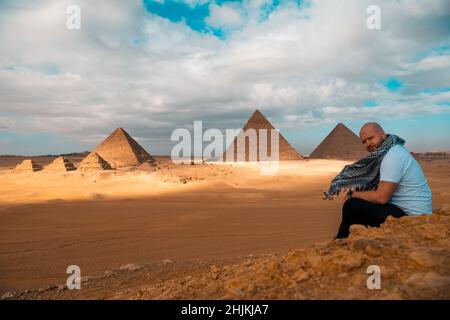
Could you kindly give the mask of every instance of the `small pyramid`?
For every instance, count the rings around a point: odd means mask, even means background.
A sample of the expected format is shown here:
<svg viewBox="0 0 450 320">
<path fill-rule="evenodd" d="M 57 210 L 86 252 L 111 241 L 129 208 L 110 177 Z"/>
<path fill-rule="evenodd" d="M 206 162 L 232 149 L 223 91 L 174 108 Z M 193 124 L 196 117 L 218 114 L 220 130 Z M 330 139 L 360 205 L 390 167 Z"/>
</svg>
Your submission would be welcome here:
<svg viewBox="0 0 450 320">
<path fill-rule="evenodd" d="M 143 148 L 122 128 L 118 128 L 99 145 L 93 152 L 95 152 L 106 161 L 114 168 L 123 167 L 138 166 L 145 162 L 153 162 L 155 161 L 151 155 Z"/>
<path fill-rule="evenodd" d="M 84 171 L 89 170 L 110 170 L 112 169 L 109 163 L 106 161 L 100 156 L 95 152 L 92 152 L 82 160 L 79 165 L 78 170 Z"/>
<path fill-rule="evenodd" d="M 42 166 L 37 164 L 33 161 L 30 159 L 28 159 L 23 161 L 15 167 L 15 170 L 23 172 L 33 172 L 42 170 Z"/>
<path fill-rule="evenodd" d="M 73 163 L 69 161 L 69 160 L 62 156 L 61 156 L 57 158 L 45 168 L 45 170 L 60 171 L 69 171 L 76 170 L 76 168 Z"/>
<path fill-rule="evenodd" d="M 271 156 L 271 147 L 270 140 L 271 142 L 270 130 L 275 129 L 272 125 L 267 119 L 259 110 L 255 110 L 245 125 L 243 129 L 244 134 L 248 129 L 256 129 L 256 145 L 255 147 L 257 151 L 257 161 L 260 161 L 259 156 L 259 129 L 267 129 L 267 154 Z M 304 158 L 298 153 L 296 149 L 292 147 L 286 139 L 279 133 L 279 161 L 296 160 L 300 160 Z M 229 148 L 234 148 L 234 161 L 238 161 L 237 152 L 237 136 Z M 249 151 L 250 147 L 248 138 L 246 138 L 245 149 L 245 161 L 249 161 Z M 228 160 L 226 158 L 226 151 L 223 156 L 224 161 L 233 161 L 232 159 Z"/>
<path fill-rule="evenodd" d="M 331 159 L 352 160 L 359 159 L 367 155 L 363 145 L 361 142 L 359 137 L 343 124 L 339 123 L 326 137 L 316 148 L 311 154 L 309 158 L 316 159 Z"/>
</svg>

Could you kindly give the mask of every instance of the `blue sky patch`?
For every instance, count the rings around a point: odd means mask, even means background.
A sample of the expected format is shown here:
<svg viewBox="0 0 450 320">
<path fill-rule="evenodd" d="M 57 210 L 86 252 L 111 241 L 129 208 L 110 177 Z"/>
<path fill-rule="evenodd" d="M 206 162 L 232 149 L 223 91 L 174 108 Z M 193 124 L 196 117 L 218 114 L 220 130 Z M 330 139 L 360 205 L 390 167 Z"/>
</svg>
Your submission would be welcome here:
<svg viewBox="0 0 450 320">
<path fill-rule="evenodd" d="M 432 56 L 439 55 L 437 56 L 445 55 L 449 55 L 450 53 L 450 43 L 442 43 L 438 45 L 423 51 L 416 53 L 416 61 L 419 61 L 430 56 Z"/>
<path fill-rule="evenodd" d="M 394 78 L 391 78 L 387 80 L 387 82 L 383 85 L 390 91 L 396 91 L 402 87 L 403 87 L 403 83 L 400 81 Z"/>
<path fill-rule="evenodd" d="M 374 100 L 369 100 L 365 102 L 364 102 L 363 106 L 366 107 L 374 107 L 378 106 L 378 103 Z"/>
<path fill-rule="evenodd" d="M 173 22 L 180 22 L 184 20 L 186 24 L 192 29 L 196 31 L 203 32 L 208 32 L 209 30 L 204 21 L 204 20 L 209 14 L 209 3 L 203 4 L 204 5 L 190 6 L 185 3 L 177 1 L 169 0 L 164 1 L 164 4 L 157 1 L 149 0 L 144 0 L 144 5 L 147 11 L 154 14 L 158 15 L 169 20 Z"/>
<path fill-rule="evenodd" d="M 435 95 L 447 92 L 450 92 L 450 87 L 444 87 L 440 88 L 430 88 L 422 90 L 422 93 L 430 94 L 431 95 Z"/>
<path fill-rule="evenodd" d="M 281 1 L 282 0 L 275 0 L 270 4 L 265 4 L 262 8 L 262 12 L 259 20 L 260 22 L 266 20 L 271 13 L 280 5 Z"/>
<path fill-rule="evenodd" d="M 228 30 L 212 28 L 205 23 L 205 19 L 210 15 L 209 5 L 213 3 L 220 5 L 233 2 L 242 3 L 242 0 L 222 0 L 208 1 L 203 4 L 191 5 L 179 0 L 166 0 L 162 2 L 153 0 L 143 0 L 144 7 L 147 11 L 176 23 L 184 21 L 188 27 L 198 32 L 207 33 L 211 33 L 222 39 L 226 38 Z M 263 5 L 259 19 L 259 22 L 266 20 L 272 12 L 276 10 L 283 2 L 293 2 L 300 6 L 304 4 L 304 0 L 274 0 L 269 3 Z"/>
</svg>

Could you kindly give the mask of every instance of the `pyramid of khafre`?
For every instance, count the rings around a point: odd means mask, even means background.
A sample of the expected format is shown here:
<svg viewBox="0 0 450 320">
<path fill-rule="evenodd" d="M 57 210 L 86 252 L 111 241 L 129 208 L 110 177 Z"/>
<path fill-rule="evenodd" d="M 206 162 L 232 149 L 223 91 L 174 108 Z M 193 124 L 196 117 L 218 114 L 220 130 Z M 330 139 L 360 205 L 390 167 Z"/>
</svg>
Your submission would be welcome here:
<svg viewBox="0 0 450 320">
<path fill-rule="evenodd" d="M 311 154 L 309 158 L 322 159 L 333 159 L 352 160 L 359 159 L 367 155 L 363 145 L 360 140 L 359 137 L 343 124 L 339 123 L 315 149 Z"/>
<path fill-rule="evenodd" d="M 106 161 L 114 168 L 136 166 L 140 165 L 145 162 L 153 162 L 155 161 L 151 155 L 144 149 L 122 128 L 118 128 L 97 147 L 93 152 L 95 152 Z"/>
<path fill-rule="evenodd" d="M 229 147 L 229 149 L 234 147 L 234 161 L 239 161 L 239 159 L 250 162 L 249 151 L 251 147 L 256 150 L 256 160 L 260 162 L 259 151 L 260 129 L 267 129 L 267 154 L 271 156 L 271 129 L 275 129 L 272 125 L 260 111 L 256 109 L 249 119 L 243 129 L 243 133 L 246 134 L 249 129 L 255 129 L 256 133 L 256 139 L 245 138 L 245 155 L 238 156 L 238 150 L 237 143 L 238 139 L 237 136 Z M 304 158 L 289 144 L 289 142 L 278 132 L 279 140 L 279 161 L 294 160 L 300 160 Z M 224 161 L 231 162 L 233 161 L 233 159 L 227 159 L 226 155 L 227 151 L 223 154 Z"/>
<path fill-rule="evenodd" d="M 15 170 L 20 171 L 32 171 L 30 172 L 38 171 L 42 170 L 42 166 L 37 164 L 33 161 L 30 159 L 28 159 L 23 161 L 15 167 Z"/>
<path fill-rule="evenodd" d="M 95 152 L 92 152 L 84 158 L 80 163 L 78 167 L 78 170 L 82 171 L 93 170 L 110 170 L 112 169 L 109 163 L 106 161 L 100 156 Z"/>
<path fill-rule="evenodd" d="M 64 157 L 62 155 L 54 160 L 47 166 L 46 166 L 45 170 L 62 171 L 69 171 L 76 170 L 74 164 Z"/>
</svg>

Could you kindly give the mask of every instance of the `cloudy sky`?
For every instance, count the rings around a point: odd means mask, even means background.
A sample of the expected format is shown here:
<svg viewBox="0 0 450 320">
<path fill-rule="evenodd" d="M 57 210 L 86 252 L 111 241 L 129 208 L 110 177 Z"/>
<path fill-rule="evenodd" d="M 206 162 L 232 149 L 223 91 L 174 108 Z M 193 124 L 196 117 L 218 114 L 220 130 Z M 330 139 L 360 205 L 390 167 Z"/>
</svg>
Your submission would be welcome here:
<svg viewBox="0 0 450 320">
<path fill-rule="evenodd" d="M 450 150 L 450 1 L 446 0 L 319 0 L 243 0 L 239 1 L 179 0 L 35 0 L 0 0 L 0 154 L 52 154 L 90 150 L 117 127 L 122 126 L 152 154 L 169 154 L 172 144 L 169 137 L 175 128 L 192 128 L 194 120 L 202 120 L 205 128 L 241 128 L 255 108 L 259 108 L 302 154 L 309 154 L 338 122 L 343 122 L 356 132 L 365 121 L 378 121 L 390 132 L 405 138 L 409 149 L 415 151 Z M 369 30 L 366 25 L 368 5 L 377 5 L 381 11 L 381 30 Z M 69 15 L 66 11 L 71 4 L 81 8 L 81 30 L 70 30 L 65 26 Z"/>
</svg>

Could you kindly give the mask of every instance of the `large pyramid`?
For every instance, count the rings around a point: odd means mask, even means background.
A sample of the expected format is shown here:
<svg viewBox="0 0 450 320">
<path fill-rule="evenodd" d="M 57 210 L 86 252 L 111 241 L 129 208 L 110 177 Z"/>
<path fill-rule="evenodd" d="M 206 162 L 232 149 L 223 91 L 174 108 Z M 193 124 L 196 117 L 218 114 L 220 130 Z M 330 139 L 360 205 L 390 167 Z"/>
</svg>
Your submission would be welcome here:
<svg viewBox="0 0 450 320">
<path fill-rule="evenodd" d="M 105 160 L 114 168 L 136 166 L 140 165 L 145 162 L 153 162 L 155 161 L 149 153 L 144 149 L 122 128 L 118 128 L 97 147 L 93 152 L 96 152 L 99 156 Z"/>
<path fill-rule="evenodd" d="M 74 164 L 64 157 L 62 155 L 54 160 L 47 166 L 46 166 L 45 170 L 60 171 L 69 171 L 76 170 Z"/>
<path fill-rule="evenodd" d="M 100 156 L 95 152 L 91 152 L 90 154 L 83 159 L 80 163 L 78 167 L 78 170 L 82 171 L 93 170 L 110 170 L 112 169 L 109 163 L 106 161 Z"/>
<path fill-rule="evenodd" d="M 267 129 L 267 154 L 271 156 L 271 135 L 270 130 L 275 129 L 272 125 L 267 119 L 259 110 L 255 110 L 245 125 L 243 129 L 244 134 L 248 129 L 255 129 L 256 131 L 256 146 L 252 146 L 257 150 L 257 161 L 260 161 L 259 156 L 259 129 Z M 279 161 L 294 160 L 299 160 L 304 159 L 289 143 L 279 132 Z M 249 153 L 250 147 L 249 143 L 250 139 L 246 137 L 245 150 L 245 161 L 249 161 Z M 237 152 L 237 136 L 229 148 L 234 148 L 234 156 L 234 161 L 238 161 Z M 224 156 L 224 161 L 232 162 L 233 159 L 226 159 L 226 153 L 225 151 Z"/>
<path fill-rule="evenodd" d="M 33 161 L 29 159 L 23 161 L 15 167 L 15 170 L 22 172 L 31 172 L 38 171 L 42 170 L 42 166 L 37 164 Z"/>
<path fill-rule="evenodd" d="M 326 137 L 316 148 L 311 154 L 309 158 L 320 159 L 331 159 L 354 160 L 362 158 L 367 154 L 362 143 L 361 142 L 359 137 L 343 124 L 339 123 Z"/>
</svg>

